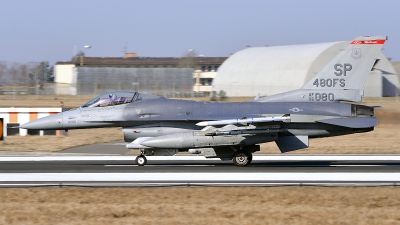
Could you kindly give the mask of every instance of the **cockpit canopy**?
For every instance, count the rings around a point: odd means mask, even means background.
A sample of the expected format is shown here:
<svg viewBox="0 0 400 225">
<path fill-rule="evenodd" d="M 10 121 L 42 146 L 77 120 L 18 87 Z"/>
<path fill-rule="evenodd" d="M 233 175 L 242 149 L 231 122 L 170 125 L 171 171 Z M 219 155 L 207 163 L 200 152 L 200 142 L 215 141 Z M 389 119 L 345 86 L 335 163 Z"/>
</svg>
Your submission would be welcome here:
<svg viewBox="0 0 400 225">
<path fill-rule="evenodd" d="M 112 106 L 129 103 L 145 99 L 149 99 L 160 98 L 157 96 L 143 94 L 136 92 L 119 91 L 116 91 L 112 92 L 107 92 L 99 95 L 81 106 L 81 108 L 92 107 L 99 107 Z"/>
</svg>

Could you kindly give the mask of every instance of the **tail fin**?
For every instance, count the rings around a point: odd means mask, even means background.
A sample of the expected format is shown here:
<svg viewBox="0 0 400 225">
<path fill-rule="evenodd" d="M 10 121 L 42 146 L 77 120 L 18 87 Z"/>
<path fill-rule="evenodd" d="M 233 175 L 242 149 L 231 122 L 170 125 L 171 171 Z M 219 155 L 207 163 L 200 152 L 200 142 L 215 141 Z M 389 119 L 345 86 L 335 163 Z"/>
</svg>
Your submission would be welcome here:
<svg viewBox="0 0 400 225">
<path fill-rule="evenodd" d="M 327 102 L 332 101 L 351 101 L 358 102 L 362 100 L 363 92 L 362 88 L 369 74 L 375 63 L 383 45 L 387 39 L 387 36 L 371 36 L 367 37 L 358 37 L 354 40 L 317 74 L 300 89 L 262 98 L 256 101 L 266 102 L 271 101 L 283 101 L 304 102 L 323 101 Z"/>
<path fill-rule="evenodd" d="M 348 47 L 341 52 L 328 64 L 311 80 L 302 87 L 302 89 L 322 90 L 331 89 L 350 89 L 361 90 L 371 70 L 374 65 L 383 45 L 388 38 L 383 36 L 376 37 L 372 36 L 373 37 L 358 37 L 350 43 Z"/>
</svg>

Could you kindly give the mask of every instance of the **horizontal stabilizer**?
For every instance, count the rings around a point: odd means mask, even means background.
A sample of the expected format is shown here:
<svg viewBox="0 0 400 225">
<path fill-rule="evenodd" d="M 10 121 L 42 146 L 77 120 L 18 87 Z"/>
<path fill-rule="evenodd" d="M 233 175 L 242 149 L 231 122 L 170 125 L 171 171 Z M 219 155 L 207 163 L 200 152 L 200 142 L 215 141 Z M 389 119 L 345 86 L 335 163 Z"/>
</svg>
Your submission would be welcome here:
<svg viewBox="0 0 400 225">
<path fill-rule="evenodd" d="M 346 118 L 340 118 L 328 119 L 320 120 L 316 121 L 316 122 L 334 125 L 351 128 L 364 128 L 373 127 L 377 125 L 377 121 L 376 118 L 372 117 L 350 117 Z"/>
<path fill-rule="evenodd" d="M 308 136 L 281 136 L 275 141 L 281 152 L 283 153 L 300 149 L 307 148 L 308 148 L 309 145 Z"/>
</svg>

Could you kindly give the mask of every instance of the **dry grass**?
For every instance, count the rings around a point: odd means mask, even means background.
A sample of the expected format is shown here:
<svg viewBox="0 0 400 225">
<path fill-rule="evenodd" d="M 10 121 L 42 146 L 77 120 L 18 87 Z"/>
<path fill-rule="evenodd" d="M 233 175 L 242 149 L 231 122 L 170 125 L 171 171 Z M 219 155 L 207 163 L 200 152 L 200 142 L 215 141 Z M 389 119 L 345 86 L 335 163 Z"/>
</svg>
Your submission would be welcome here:
<svg viewBox="0 0 400 225">
<path fill-rule="evenodd" d="M 95 128 L 97 129 L 92 129 L 72 130 L 68 131 L 68 136 L 9 136 L 5 138 L 5 143 L 0 143 L 0 150 L 3 151 L 26 152 L 55 152 L 79 146 L 123 140 L 123 133 L 117 128 Z"/>
<path fill-rule="evenodd" d="M 7 224 L 297 224 L 311 225 L 330 224 L 399 224 L 400 191 L 399 187 L 273 187 L 207 188 L 103 188 L 97 189 L 61 188 L 0 189 L 0 224 Z"/>
<path fill-rule="evenodd" d="M 290 152 L 290 154 L 400 154 L 400 125 L 396 125 L 391 127 L 380 125 L 376 127 L 374 131 L 366 133 L 362 133 L 326 138 L 310 139 L 309 143 L 310 147 L 306 149 Z M 266 143 L 261 145 L 261 150 L 258 154 L 279 154 L 280 152 L 275 143 L 271 142 L 272 143 Z"/>
<path fill-rule="evenodd" d="M 65 108 L 75 108 L 80 106 L 91 99 L 96 96 L 63 96 L 41 95 L 0 95 L 0 107 L 38 107 L 42 108 L 51 107 L 60 107 L 60 103 L 63 102 Z"/>
<path fill-rule="evenodd" d="M 48 95 L 0 95 L 0 108 L 3 107 L 60 107 L 61 101 L 65 108 L 75 108 L 79 107 L 96 96 L 90 95 L 75 96 L 65 95 L 57 95 L 59 96 Z M 229 102 L 238 101 L 246 101 L 254 99 L 250 97 L 237 97 L 235 98 L 228 98 L 225 100 Z M 209 101 L 210 97 L 202 97 L 200 98 L 187 98 L 186 100 L 192 99 L 198 101 Z M 178 99 L 183 99 L 182 97 Z"/>
</svg>

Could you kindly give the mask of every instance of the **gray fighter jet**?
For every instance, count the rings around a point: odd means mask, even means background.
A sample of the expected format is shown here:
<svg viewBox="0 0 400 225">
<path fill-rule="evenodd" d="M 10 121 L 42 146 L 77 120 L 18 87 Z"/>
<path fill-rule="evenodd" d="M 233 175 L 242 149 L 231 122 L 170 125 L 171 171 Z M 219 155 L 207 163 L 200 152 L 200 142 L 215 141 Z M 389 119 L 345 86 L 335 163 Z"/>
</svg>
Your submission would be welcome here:
<svg viewBox="0 0 400 225">
<path fill-rule="evenodd" d="M 259 144 L 275 141 L 282 153 L 309 147 L 309 138 L 317 138 L 344 135 L 372 131 L 377 124 L 373 107 L 342 102 L 361 102 L 363 94 L 362 87 L 368 75 L 377 61 L 377 56 L 388 37 L 382 36 L 370 36 L 368 37 L 357 37 L 313 78 L 300 89 L 262 98 L 256 97 L 254 101 L 244 102 L 205 102 L 182 100 L 173 100 L 151 95 L 135 92 L 118 91 L 101 94 L 80 107 L 76 109 L 43 118 L 24 124 L 19 128 L 44 130 L 49 129 L 64 130 L 103 127 L 122 127 L 125 142 L 130 142 L 126 147 L 130 149 L 139 149 L 141 154 L 136 157 L 136 164 L 142 166 L 147 163 L 146 155 L 174 155 L 181 151 L 200 152 L 207 158 L 231 159 L 236 166 L 247 166 L 252 160 L 252 153 L 260 150 Z"/>
</svg>

